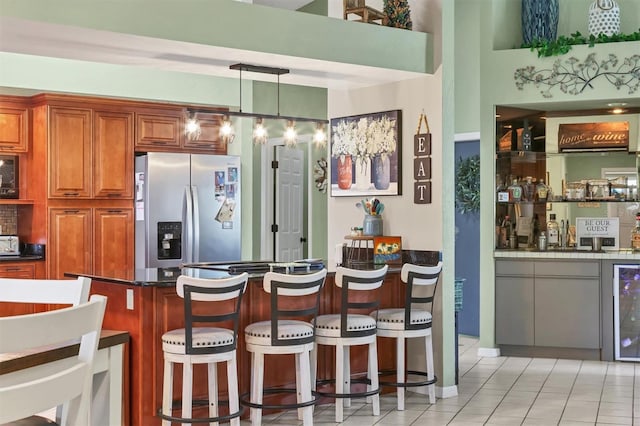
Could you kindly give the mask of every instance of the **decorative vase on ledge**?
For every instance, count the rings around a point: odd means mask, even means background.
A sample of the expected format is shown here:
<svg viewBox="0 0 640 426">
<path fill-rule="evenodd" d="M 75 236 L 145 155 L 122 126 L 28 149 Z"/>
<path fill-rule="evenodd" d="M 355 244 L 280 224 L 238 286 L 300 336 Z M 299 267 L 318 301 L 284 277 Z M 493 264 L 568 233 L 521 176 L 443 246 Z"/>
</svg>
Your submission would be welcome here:
<svg viewBox="0 0 640 426">
<path fill-rule="evenodd" d="M 379 236 L 383 235 L 383 221 L 381 215 L 372 215 L 366 214 L 363 221 L 363 235 L 370 236 Z"/>
<path fill-rule="evenodd" d="M 523 43 L 529 44 L 537 40 L 544 40 L 551 41 L 556 39 L 557 35 L 557 31 L 559 10 L 559 4 L 558 0 L 522 0 L 522 8 L 521 12 Z"/>
</svg>

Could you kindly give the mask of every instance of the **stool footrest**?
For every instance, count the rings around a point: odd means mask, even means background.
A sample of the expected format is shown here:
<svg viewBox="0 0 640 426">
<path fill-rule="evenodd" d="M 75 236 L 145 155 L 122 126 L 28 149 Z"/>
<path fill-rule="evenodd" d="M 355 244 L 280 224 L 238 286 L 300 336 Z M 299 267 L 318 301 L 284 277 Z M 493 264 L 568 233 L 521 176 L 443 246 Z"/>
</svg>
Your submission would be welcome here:
<svg viewBox="0 0 640 426">
<path fill-rule="evenodd" d="M 323 397 L 344 398 L 360 398 L 372 396 L 381 392 L 380 386 L 379 388 L 373 390 L 361 392 L 345 393 L 333 393 L 321 391 L 312 391 L 313 395 L 318 395 Z M 371 384 L 371 379 L 351 379 L 350 382 L 352 384 Z M 336 380 L 334 379 L 328 379 L 326 380 L 320 380 L 316 381 L 317 385 L 335 384 Z"/>
<path fill-rule="evenodd" d="M 162 413 L 162 407 L 157 411 L 157 416 L 164 420 L 182 423 L 216 423 L 228 421 L 241 416 L 243 410 L 242 408 L 237 412 L 222 416 L 203 418 L 185 418 L 166 415 Z M 209 402 L 208 400 L 192 400 L 192 407 L 208 406 Z M 177 400 L 172 402 L 172 410 L 181 407 L 181 400 Z M 219 401 L 219 404 L 224 404 L 228 405 L 228 401 L 224 400 L 225 401 Z"/>
<path fill-rule="evenodd" d="M 316 405 L 317 401 L 316 397 L 309 401 L 291 404 L 260 404 L 254 403 L 246 398 L 250 396 L 250 392 L 240 395 L 240 404 L 251 408 L 268 409 L 281 409 L 285 410 L 290 409 L 296 409 Z M 276 387 L 272 388 L 267 388 L 263 389 L 263 395 L 277 394 L 282 393 L 297 393 L 297 389 L 293 388 L 281 388 Z"/>
<path fill-rule="evenodd" d="M 434 378 L 428 380 L 416 382 L 405 382 L 401 383 L 395 382 L 389 382 L 380 380 L 379 382 L 381 386 L 400 387 L 406 388 L 407 387 L 419 387 L 426 386 L 437 383 L 437 376 L 434 375 Z M 428 373 L 419 371 L 411 370 L 406 370 L 407 375 L 416 375 L 426 377 L 428 377 Z M 379 376 L 397 375 L 397 370 L 384 370 L 379 372 Z"/>
</svg>

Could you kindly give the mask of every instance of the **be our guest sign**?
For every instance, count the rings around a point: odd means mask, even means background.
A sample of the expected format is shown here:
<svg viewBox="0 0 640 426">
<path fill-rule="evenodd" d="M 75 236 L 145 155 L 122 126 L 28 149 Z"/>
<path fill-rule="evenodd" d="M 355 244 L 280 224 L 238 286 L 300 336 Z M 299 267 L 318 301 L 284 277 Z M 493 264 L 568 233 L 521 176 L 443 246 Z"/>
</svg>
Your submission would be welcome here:
<svg viewBox="0 0 640 426">
<path fill-rule="evenodd" d="M 619 247 L 619 218 L 610 218 L 606 217 L 592 218 L 576 218 L 576 240 L 578 249 L 591 249 L 592 239 L 597 236 L 603 241 L 602 249 L 613 249 L 617 250 Z"/>
</svg>

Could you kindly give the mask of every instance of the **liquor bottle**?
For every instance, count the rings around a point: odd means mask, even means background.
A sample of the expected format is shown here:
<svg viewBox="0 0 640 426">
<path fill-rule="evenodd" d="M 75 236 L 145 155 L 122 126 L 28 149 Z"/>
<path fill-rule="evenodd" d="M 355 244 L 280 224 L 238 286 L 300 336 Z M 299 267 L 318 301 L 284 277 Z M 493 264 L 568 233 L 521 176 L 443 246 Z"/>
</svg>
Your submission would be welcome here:
<svg viewBox="0 0 640 426">
<path fill-rule="evenodd" d="M 547 225 L 547 239 L 548 239 L 547 243 L 549 248 L 558 248 L 559 244 L 559 225 L 556 221 L 556 214 L 550 214 L 550 219 Z"/>
<path fill-rule="evenodd" d="M 511 221 L 509 215 L 506 215 L 504 221 L 502 225 L 501 238 L 501 247 L 504 248 L 508 248 L 511 235 L 512 226 Z"/>
<path fill-rule="evenodd" d="M 636 215 L 635 222 L 635 226 L 632 230 L 631 233 L 631 247 L 633 251 L 640 251 L 640 212 L 637 212 Z"/>
<path fill-rule="evenodd" d="M 527 176 L 526 179 L 526 183 L 522 184 L 523 190 L 523 199 L 526 201 L 530 202 L 534 201 L 536 192 L 536 186 L 533 182 L 533 178 L 531 176 Z"/>
<path fill-rule="evenodd" d="M 508 187 L 509 199 L 510 202 L 517 202 L 521 201 L 522 197 L 522 188 L 518 183 L 518 179 L 513 179 L 512 184 Z"/>
<path fill-rule="evenodd" d="M 522 145 L 523 151 L 531 151 L 532 149 L 532 133 L 529 127 L 529 124 L 527 119 L 524 120 L 522 135 Z"/>
<path fill-rule="evenodd" d="M 536 190 L 536 194 L 538 201 L 541 201 L 546 202 L 548 198 L 548 194 L 549 190 L 548 186 L 545 183 L 543 179 L 540 179 L 539 183 L 537 185 Z"/>
</svg>

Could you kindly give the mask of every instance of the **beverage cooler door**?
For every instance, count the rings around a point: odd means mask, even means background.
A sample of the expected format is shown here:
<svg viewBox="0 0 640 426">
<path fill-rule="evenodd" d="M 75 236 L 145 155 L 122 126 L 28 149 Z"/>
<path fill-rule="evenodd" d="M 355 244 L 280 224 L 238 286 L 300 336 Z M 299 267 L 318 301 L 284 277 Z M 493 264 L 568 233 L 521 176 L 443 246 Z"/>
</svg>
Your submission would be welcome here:
<svg viewBox="0 0 640 426">
<path fill-rule="evenodd" d="M 626 361 L 640 361 L 640 265 L 614 265 L 614 281 L 613 285 L 614 305 L 614 319 L 615 359 Z"/>
</svg>

